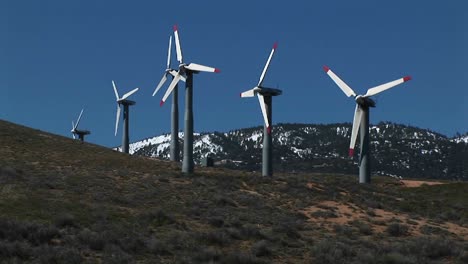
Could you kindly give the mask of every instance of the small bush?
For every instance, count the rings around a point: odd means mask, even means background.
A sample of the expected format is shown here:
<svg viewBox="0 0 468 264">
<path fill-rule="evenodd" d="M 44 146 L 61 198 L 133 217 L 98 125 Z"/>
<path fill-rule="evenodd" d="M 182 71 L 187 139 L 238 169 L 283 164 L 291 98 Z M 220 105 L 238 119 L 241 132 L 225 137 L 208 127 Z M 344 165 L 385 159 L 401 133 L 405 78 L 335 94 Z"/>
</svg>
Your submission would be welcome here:
<svg viewBox="0 0 468 264">
<path fill-rule="evenodd" d="M 230 239 L 228 235 L 225 232 L 221 231 L 213 231 L 211 232 L 205 233 L 201 233 L 199 234 L 199 238 L 200 240 L 212 245 L 219 245 L 221 246 L 226 245 L 230 243 Z"/>
<path fill-rule="evenodd" d="M 323 240 L 319 242 L 312 247 L 312 255 L 315 261 L 314 263 L 328 264 L 328 263 L 332 264 L 341 263 L 349 263 L 353 258 L 356 255 L 349 245 L 333 239 L 328 240 Z"/>
<path fill-rule="evenodd" d="M 319 218 L 337 218 L 338 216 L 335 212 L 331 211 L 326 211 L 320 210 L 311 214 L 312 217 Z"/>
<path fill-rule="evenodd" d="M 146 241 L 146 247 L 149 252 L 156 255 L 170 255 L 170 253 L 167 249 L 166 244 L 160 240 L 154 237 L 151 237 L 150 239 Z"/>
<path fill-rule="evenodd" d="M 87 229 L 84 229 L 86 230 L 82 230 L 78 235 L 78 238 L 81 243 L 88 246 L 91 250 L 94 250 L 99 251 L 103 250 L 106 244 L 106 242 L 102 235 L 94 232 Z"/>
<path fill-rule="evenodd" d="M 220 217 L 209 217 L 208 220 L 209 224 L 215 227 L 219 227 L 218 228 L 223 226 L 224 224 L 224 220 Z"/>
<path fill-rule="evenodd" d="M 230 264 L 261 264 L 265 263 L 261 260 L 250 254 L 248 254 L 241 252 L 233 252 L 235 253 L 231 253 L 228 255 L 223 259 L 222 259 L 221 263 Z"/>
<path fill-rule="evenodd" d="M 121 264 L 133 263 L 135 262 L 130 255 L 123 251 L 120 247 L 116 245 L 111 244 L 105 246 L 103 258 L 103 263 L 117 263 L 115 264 L 123 263 Z"/>
<path fill-rule="evenodd" d="M 392 223 L 387 227 L 386 232 L 391 236 L 397 237 L 401 236 L 404 236 L 408 234 L 408 226 L 403 224 L 397 223 Z"/>
<path fill-rule="evenodd" d="M 222 255 L 222 252 L 212 247 L 207 247 L 209 248 L 204 248 L 200 250 L 199 249 L 193 258 L 193 260 L 197 263 L 211 263 L 215 262 L 215 263 L 219 261 Z"/>
<path fill-rule="evenodd" d="M 268 241 L 264 240 L 260 240 L 262 241 L 259 241 L 254 244 L 253 245 L 251 249 L 251 253 L 256 256 L 258 257 L 267 256 L 271 255 L 272 252 L 270 248 L 269 249 Z"/>
<path fill-rule="evenodd" d="M 64 213 L 64 214 L 59 215 L 54 221 L 55 226 L 59 228 L 70 227 L 75 227 L 77 226 L 76 221 L 74 216 L 68 213 Z"/>
</svg>

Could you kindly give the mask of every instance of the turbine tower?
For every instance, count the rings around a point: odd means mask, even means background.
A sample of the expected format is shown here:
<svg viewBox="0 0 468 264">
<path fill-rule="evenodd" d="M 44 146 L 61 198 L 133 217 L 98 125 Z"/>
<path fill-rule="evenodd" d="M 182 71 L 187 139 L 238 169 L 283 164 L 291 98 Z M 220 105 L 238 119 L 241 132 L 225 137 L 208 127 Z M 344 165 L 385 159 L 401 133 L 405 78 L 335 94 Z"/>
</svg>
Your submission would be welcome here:
<svg viewBox="0 0 468 264">
<path fill-rule="evenodd" d="M 171 122 L 171 132 L 170 155 L 170 160 L 180 162 L 179 139 L 178 133 L 179 131 L 179 123 L 178 100 L 178 85 L 176 84 L 172 92 L 172 99 Z M 167 58 L 167 66 L 164 74 L 158 85 L 153 93 L 154 97 L 156 94 L 164 84 L 166 82 L 168 74 L 172 75 L 173 80 L 176 75 L 177 75 L 177 71 L 171 68 L 170 69 L 171 56 L 172 40 L 172 36 L 170 36 L 169 41 L 168 53 Z M 181 80 L 185 82 L 186 80 L 184 76 L 180 76 Z"/>
<path fill-rule="evenodd" d="M 81 118 L 84 109 L 82 109 L 76 122 L 75 124 L 72 120 L 72 128 L 71 132 L 73 136 L 73 139 L 76 139 L 76 135 L 83 143 L 85 135 L 89 135 L 91 132 L 87 130 L 78 130 L 77 128 Z"/>
<path fill-rule="evenodd" d="M 353 96 L 357 104 L 355 110 L 352 129 L 349 153 L 351 157 L 354 155 L 354 149 L 359 129 L 360 136 L 359 177 L 359 183 L 370 183 L 371 179 L 370 170 L 369 125 L 369 107 L 375 107 L 375 101 L 370 98 L 372 96 L 380 93 L 404 82 L 411 80 L 411 76 L 407 76 L 381 85 L 368 89 L 365 95 L 358 95 L 343 81 L 325 65 L 324 70 L 330 77 L 348 97 Z"/>
<path fill-rule="evenodd" d="M 272 140 L 271 135 L 272 113 L 272 97 L 277 96 L 282 94 L 282 90 L 276 89 L 263 87 L 262 84 L 270 63 L 274 53 L 277 47 L 277 43 L 275 43 L 272 49 L 268 59 L 259 80 L 258 84 L 252 89 L 244 92 L 239 95 L 242 97 L 252 97 L 256 95 L 259 101 L 264 121 L 263 149 L 262 158 L 262 176 L 273 176 L 272 157 Z"/>
<path fill-rule="evenodd" d="M 184 139 L 182 172 L 188 174 L 192 174 L 194 169 L 193 154 L 193 74 L 196 74 L 200 72 L 211 72 L 220 73 L 219 69 L 193 63 L 186 64 L 183 61 L 182 53 L 177 26 L 175 24 L 174 29 L 177 59 L 179 62 L 179 68 L 161 101 L 161 106 L 162 106 L 178 82 L 185 76 L 186 80 L 185 101 L 185 112 Z"/>
<path fill-rule="evenodd" d="M 120 97 L 119 95 L 114 81 L 112 81 L 113 86 L 116 98 L 117 106 L 117 110 L 115 128 L 115 136 L 117 135 L 117 131 L 120 117 L 121 107 L 122 106 L 124 107 L 123 116 L 123 122 L 124 124 L 122 142 L 122 152 L 125 153 L 129 153 L 129 106 L 133 105 L 136 103 L 134 101 L 128 100 L 127 99 L 129 96 L 136 92 L 140 88 L 136 88 Z"/>
</svg>

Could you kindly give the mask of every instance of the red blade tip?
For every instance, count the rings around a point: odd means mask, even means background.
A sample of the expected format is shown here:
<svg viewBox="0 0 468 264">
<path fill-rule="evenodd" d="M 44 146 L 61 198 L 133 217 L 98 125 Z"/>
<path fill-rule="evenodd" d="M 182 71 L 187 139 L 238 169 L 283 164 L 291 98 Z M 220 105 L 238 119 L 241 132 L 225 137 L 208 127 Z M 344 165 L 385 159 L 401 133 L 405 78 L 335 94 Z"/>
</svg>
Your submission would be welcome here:
<svg viewBox="0 0 468 264">
<path fill-rule="evenodd" d="M 412 79 L 411 76 L 407 76 L 403 78 L 404 82 L 408 81 Z"/>
<path fill-rule="evenodd" d="M 327 72 L 330 70 L 328 66 L 323 66 L 324 71 Z"/>
<path fill-rule="evenodd" d="M 354 156 L 354 149 L 349 149 L 349 156 L 352 157 Z"/>
<path fill-rule="evenodd" d="M 176 25 L 174 25 L 173 28 L 174 31 L 178 31 L 178 26 Z"/>
<path fill-rule="evenodd" d="M 162 107 L 165 102 L 162 100 L 160 102 L 160 107 Z"/>
<path fill-rule="evenodd" d="M 268 126 L 267 129 L 267 133 L 270 134 L 271 134 L 271 126 Z"/>
<path fill-rule="evenodd" d="M 242 97 L 242 93 L 240 93 L 240 97 Z"/>
<path fill-rule="evenodd" d="M 216 68 L 215 68 L 214 72 L 216 73 L 220 73 L 220 69 Z"/>
<path fill-rule="evenodd" d="M 273 48 L 275 51 L 278 45 L 278 42 L 275 42 L 273 46 Z"/>
</svg>

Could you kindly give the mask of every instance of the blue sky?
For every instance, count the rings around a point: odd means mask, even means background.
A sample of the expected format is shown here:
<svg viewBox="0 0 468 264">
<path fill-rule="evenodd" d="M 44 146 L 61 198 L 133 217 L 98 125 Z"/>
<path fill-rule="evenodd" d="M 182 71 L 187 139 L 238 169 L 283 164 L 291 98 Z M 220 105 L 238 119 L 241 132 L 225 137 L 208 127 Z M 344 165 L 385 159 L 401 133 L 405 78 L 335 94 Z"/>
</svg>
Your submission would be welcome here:
<svg viewBox="0 0 468 264">
<path fill-rule="evenodd" d="M 273 123 L 324 123 L 351 122 L 355 104 L 352 98 L 347 98 L 321 68 L 326 64 L 359 94 L 376 85 L 410 75 L 414 79 L 376 96 L 377 107 L 370 112 L 371 123 L 388 121 L 426 128 L 451 136 L 468 131 L 468 2 L 462 1 L 226 1 L 62 1 L 43 0 L 39 1 L 1 1 L 0 6 L 0 85 L 3 99 L 0 105 L 0 119 L 70 137 L 71 121 L 85 108 L 80 128 L 93 131 L 87 141 L 106 146 L 118 146 L 121 141 L 121 131 L 114 137 L 116 103 L 111 81 L 115 80 L 121 94 L 137 87 L 141 89 L 132 97 L 138 103 L 131 109 L 130 138 L 134 141 L 170 131 L 170 103 L 159 106 L 164 90 L 154 97 L 150 96 L 164 72 L 168 39 L 174 24 L 178 25 L 185 62 L 193 62 L 222 69 L 220 74 L 202 73 L 194 77 L 194 105 L 195 131 L 228 131 L 232 129 L 262 125 L 263 120 L 258 102 L 255 98 L 240 98 L 238 94 L 255 86 L 274 42 L 279 44 L 263 85 L 284 90 L 282 95 L 273 99 Z M 184 90 L 180 88 L 180 129 L 183 129 Z M 173 68 L 177 62 L 173 55 Z"/>
</svg>

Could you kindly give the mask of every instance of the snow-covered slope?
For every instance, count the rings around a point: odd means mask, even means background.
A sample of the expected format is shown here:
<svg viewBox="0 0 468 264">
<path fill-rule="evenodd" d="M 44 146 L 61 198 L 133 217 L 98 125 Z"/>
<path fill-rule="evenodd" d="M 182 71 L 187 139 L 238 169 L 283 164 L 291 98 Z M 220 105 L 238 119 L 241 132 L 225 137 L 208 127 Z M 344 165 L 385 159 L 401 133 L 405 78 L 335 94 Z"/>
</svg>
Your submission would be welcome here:
<svg viewBox="0 0 468 264">
<path fill-rule="evenodd" d="M 392 123 L 381 123 L 370 127 L 372 162 L 372 170 L 380 174 L 395 175 L 409 177 L 456 178 L 468 178 L 468 166 L 463 163 L 464 157 L 468 162 L 468 135 L 458 138 L 450 139 L 443 135 L 424 129 Z M 339 124 L 320 125 L 308 124 L 279 124 L 273 128 L 274 162 L 275 170 L 294 171 L 324 171 L 350 173 L 355 173 L 357 169 L 358 155 L 353 158 L 347 157 L 351 130 L 350 124 Z M 262 126 L 231 131 L 224 133 L 203 133 L 194 135 L 194 158 L 196 163 L 208 155 L 212 156 L 216 161 L 244 169 L 257 170 L 261 168 L 263 131 Z M 130 145 L 130 152 L 134 154 L 169 159 L 170 135 L 166 134 L 136 142 Z M 183 133 L 179 133 L 181 152 L 183 141 Z M 360 152 L 358 143 L 357 152 Z M 228 161 L 238 161 L 233 163 Z"/>
</svg>

